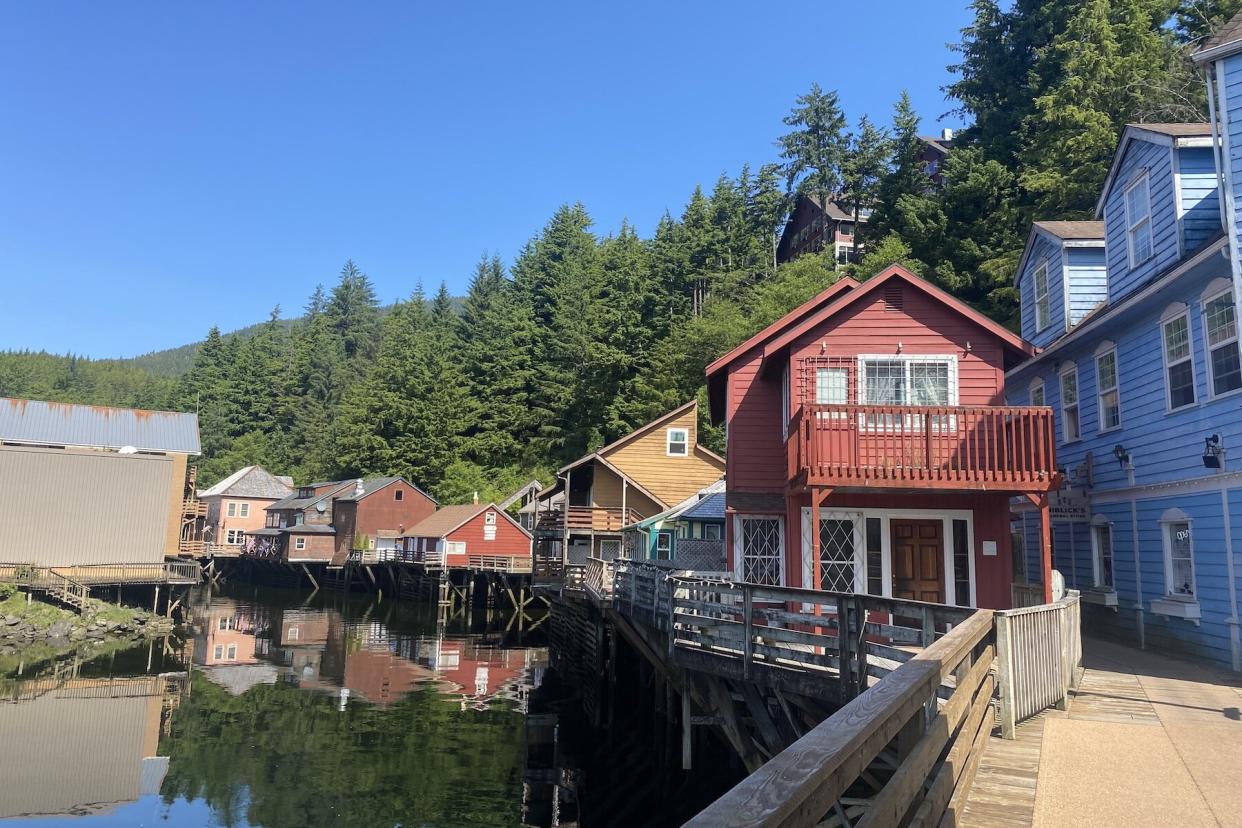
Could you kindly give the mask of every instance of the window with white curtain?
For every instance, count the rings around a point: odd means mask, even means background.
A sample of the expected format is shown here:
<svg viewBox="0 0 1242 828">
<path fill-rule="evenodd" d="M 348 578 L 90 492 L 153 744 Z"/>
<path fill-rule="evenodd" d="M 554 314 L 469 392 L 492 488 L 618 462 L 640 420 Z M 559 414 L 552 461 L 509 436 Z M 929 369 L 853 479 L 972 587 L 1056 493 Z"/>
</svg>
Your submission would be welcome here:
<svg viewBox="0 0 1242 828">
<path fill-rule="evenodd" d="M 957 405 L 956 361 L 954 357 L 918 356 L 914 357 L 863 357 L 860 362 L 863 378 L 861 403 L 872 405 Z"/>
</svg>

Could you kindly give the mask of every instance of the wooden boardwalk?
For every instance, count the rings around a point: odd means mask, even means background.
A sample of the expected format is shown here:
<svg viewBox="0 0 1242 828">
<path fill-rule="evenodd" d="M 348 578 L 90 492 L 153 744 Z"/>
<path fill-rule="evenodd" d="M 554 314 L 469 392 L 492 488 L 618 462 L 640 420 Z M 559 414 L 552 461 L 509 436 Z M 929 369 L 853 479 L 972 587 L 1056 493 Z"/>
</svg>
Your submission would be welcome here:
<svg viewBox="0 0 1242 828">
<path fill-rule="evenodd" d="M 1086 638 L 1083 678 L 1067 711 L 1049 710 L 1019 725 L 1016 741 L 1001 740 L 997 731 L 989 741 L 959 826 L 1074 826 L 1123 825 L 1242 826 L 1242 684 L 1241 678 L 1212 667 Z"/>
</svg>

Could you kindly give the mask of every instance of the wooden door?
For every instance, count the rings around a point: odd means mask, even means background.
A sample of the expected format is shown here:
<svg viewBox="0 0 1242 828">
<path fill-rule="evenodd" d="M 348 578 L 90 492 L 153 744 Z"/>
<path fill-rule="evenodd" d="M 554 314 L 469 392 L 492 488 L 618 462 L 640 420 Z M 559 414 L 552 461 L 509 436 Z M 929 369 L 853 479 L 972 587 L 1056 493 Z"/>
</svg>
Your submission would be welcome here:
<svg viewBox="0 0 1242 828">
<path fill-rule="evenodd" d="M 945 596 L 944 571 L 943 565 L 944 553 L 943 522 L 939 520 L 891 520 L 893 598 L 939 603 L 943 603 Z"/>
</svg>

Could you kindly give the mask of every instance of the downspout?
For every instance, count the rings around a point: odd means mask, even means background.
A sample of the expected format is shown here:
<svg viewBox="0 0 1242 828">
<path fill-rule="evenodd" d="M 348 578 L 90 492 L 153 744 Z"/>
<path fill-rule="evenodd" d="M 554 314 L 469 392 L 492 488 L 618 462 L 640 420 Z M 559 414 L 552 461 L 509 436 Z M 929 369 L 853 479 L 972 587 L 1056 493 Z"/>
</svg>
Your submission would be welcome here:
<svg viewBox="0 0 1242 828">
<path fill-rule="evenodd" d="M 1221 196 L 1219 200 L 1223 226 L 1228 238 L 1235 311 L 1235 318 L 1242 293 L 1242 258 L 1239 254 L 1238 226 L 1236 220 L 1236 208 L 1232 186 L 1232 169 L 1224 162 L 1231 157 L 1227 129 L 1221 118 L 1227 117 L 1223 88 L 1216 73 L 1216 62 L 1212 61 L 1205 68 L 1214 154 L 1217 161 L 1218 181 Z M 1239 625 L 1242 621 L 1239 614 L 1235 560 L 1227 485 L 1222 484 L 1221 492 L 1224 527 L 1225 553 L 1231 612 L 1227 621 L 1230 637 L 1232 664 L 1234 671 L 1242 671 L 1242 643 L 1239 639 Z M 1218 109 L 1216 95 L 1221 95 Z"/>
</svg>

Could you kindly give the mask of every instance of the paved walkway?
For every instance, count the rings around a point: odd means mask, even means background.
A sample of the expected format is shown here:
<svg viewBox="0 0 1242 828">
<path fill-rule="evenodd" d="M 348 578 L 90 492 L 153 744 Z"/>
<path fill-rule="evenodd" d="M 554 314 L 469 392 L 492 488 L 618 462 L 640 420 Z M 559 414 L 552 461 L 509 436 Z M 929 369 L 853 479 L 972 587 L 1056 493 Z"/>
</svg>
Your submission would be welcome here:
<svg viewBox="0 0 1242 828">
<path fill-rule="evenodd" d="M 988 745 L 960 824 L 968 826 L 1242 826 L 1242 677 L 1204 665 L 1092 639 L 1084 639 L 1084 675 L 1067 712 L 1049 710 L 1019 726 L 1016 740 L 1006 741 L 994 735 Z"/>
</svg>

